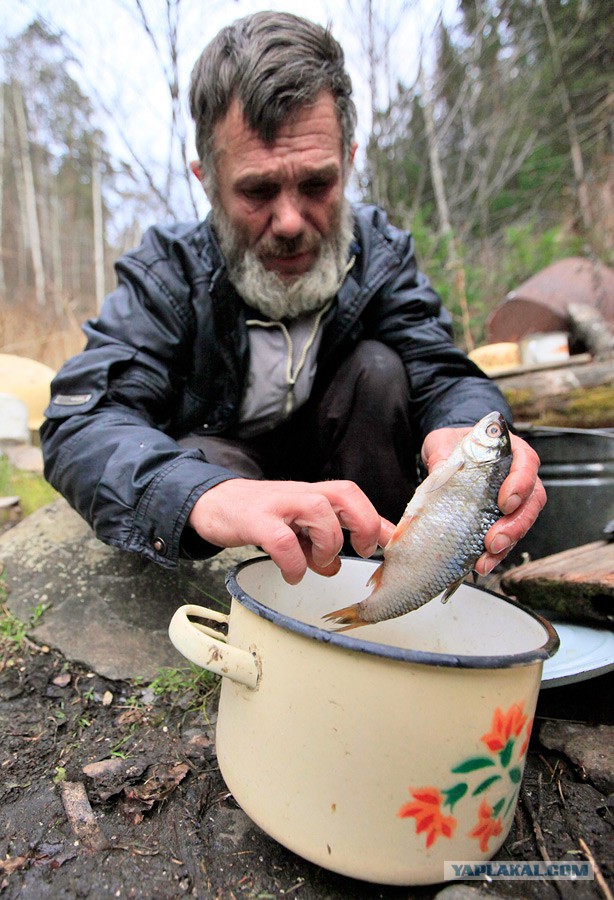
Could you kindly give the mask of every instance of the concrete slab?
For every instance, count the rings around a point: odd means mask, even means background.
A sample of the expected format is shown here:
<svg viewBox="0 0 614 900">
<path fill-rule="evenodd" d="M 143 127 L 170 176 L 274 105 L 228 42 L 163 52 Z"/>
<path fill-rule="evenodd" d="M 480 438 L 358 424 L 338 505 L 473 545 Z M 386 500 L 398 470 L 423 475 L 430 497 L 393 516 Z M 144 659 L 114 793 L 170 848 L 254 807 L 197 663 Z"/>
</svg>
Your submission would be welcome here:
<svg viewBox="0 0 614 900">
<path fill-rule="evenodd" d="M 239 561 L 261 554 L 255 547 L 247 547 L 224 551 L 212 559 L 204 562 L 182 561 L 176 570 L 168 571 L 137 556 L 107 546 L 96 539 L 91 530 L 62 498 L 34 513 L 0 536 L 0 563 L 3 568 L 10 612 L 26 623 L 44 606 L 45 611 L 30 632 L 33 639 L 58 649 L 67 659 L 83 664 L 103 677 L 116 680 L 140 678 L 151 681 L 162 667 L 188 665 L 170 642 L 167 631 L 169 622 L 175 610 L 184 603 L 193 603 L 225 610 L 229 608 L 229 597 L 225 587 L 225 573 Z"/>
</svg>

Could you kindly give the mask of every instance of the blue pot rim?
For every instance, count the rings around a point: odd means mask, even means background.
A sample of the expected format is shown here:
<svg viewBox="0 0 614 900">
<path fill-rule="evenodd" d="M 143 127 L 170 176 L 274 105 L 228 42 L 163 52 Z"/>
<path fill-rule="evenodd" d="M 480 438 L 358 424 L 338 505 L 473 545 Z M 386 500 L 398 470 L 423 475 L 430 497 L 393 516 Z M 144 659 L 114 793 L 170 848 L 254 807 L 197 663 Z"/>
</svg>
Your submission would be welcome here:
<svg viewBox="0 0 614 900">
<path fill-rule="evenodd" d="M 226 575 L 226 586 L 231 596 L 245 608 L 260 617 L 283 629 L 321 643 L 364 654 L 400 661 L 429 666 L 470 669 L 504 669 L 526 666 L 545 661 L 556 653 L 560 643 L 558 635 L 551 623 L 543 617 L 514 600 L 482 587 L 469 585 L 474 589 L 491 596 L 514 607 L 530 617 L 544 628 L 547 638 L 543 645 L 530 651 L 521 653 L 480 656 L 448 654 L 402 648 L 368 641 L 308 624 L 272 609 L 245 592 L 238 583 L 237 576 L 246 568 L 272 560 L 268 556 L 262 556 L 236 564 Z M 352 557 L 341 557 L 345 564 L 366 561 Z"/>
</svg>

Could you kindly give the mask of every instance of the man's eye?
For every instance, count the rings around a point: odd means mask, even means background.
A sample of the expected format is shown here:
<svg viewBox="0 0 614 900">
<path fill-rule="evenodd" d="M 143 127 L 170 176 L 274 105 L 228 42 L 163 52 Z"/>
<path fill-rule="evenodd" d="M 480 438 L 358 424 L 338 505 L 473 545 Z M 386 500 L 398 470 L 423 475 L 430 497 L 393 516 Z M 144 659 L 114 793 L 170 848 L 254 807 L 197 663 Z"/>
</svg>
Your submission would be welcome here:
<svg viewBox="0 0 614 900">
<path fill-rule="evenodd" d="M 263 201 L 272 199 L 276 196 L 278 188 L 274 185 L 264 184 L 262 185 L 257 185 L 252 187 L 244 188 L 242 193 L 248 200 Z"/>
<path fill-rule="evenodd" d="M 321 195 L 327 192 L 331 185 L 331 181 L 319 179 L 314 179 L 301 183 L 301 189 L 302 193 L 308 196 L 316 196 Z"/>
</svg>

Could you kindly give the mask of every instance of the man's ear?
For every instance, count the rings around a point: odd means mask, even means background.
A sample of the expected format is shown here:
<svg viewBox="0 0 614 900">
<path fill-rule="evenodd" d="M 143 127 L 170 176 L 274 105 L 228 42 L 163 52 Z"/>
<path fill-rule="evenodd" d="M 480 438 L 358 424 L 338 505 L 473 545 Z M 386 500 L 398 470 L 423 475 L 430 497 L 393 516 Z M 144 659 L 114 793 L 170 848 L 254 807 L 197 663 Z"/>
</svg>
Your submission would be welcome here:
<svg viewBox="0 0 614 900">
<path fill-rule="evenodd" d="M 194 161 L 191 161 L 189 165 L 192 172 L 200 183 L 210 203 L 212 199 L 211 195 L 212 187 L 212 183 L 210 179 L 205 178 L 202 165 L 198 159 Z"/>
<path fill-rule="evenodd" d="M 344 170 L 344 185 L 346 185 L 349 181 L 352 171 L 355 156 L 357 149 L 358 144 L 355 141 L 351 146 L 348 152 L 346 164 Z"/>
<path fill-rule="evenodd" d="M 189 163 L 190 169 L 199 182 L 202 184 L 202 168 L 201 164 L 199 160 L 194 160 Z"/>
</svg>

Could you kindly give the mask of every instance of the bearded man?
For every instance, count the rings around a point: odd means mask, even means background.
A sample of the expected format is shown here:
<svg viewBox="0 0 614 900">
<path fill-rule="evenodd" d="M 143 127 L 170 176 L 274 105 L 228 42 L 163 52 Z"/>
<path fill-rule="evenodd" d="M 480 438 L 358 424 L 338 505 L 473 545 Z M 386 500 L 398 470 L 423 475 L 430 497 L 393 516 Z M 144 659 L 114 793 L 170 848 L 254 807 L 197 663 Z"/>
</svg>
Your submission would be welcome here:
<svg viewBox="0 0 614 900">
<path fill-rule="evenodd" d="M 226 547 L 254 544 L 268 552 L 290 584 L 300 581 L 307 567 L 326 576 L 338 572 L 341 549 L 367 557 L 386 543 L 417 483 L 419 455 L 429 471 L 439 464 L 474 423 L 492 409 L 511 414 L 497 387 L 454 345 L 450 318 L 428 281 L 417 269 L 411 235 L 392 226 L 381 209 L 350 205 L 344 194 L 355 154 L 355 110 L 341 48 L 328 30 L 289 14 L 256 13 L 222 30 L 203 52 L 193 70 L 190 95 L 199 159 L 191 166 L 209 197 L 212 212 L 204 222 L 149 229 L 140 247 L 117 262 L 118 284 L 97 318 L 86 323 L 87 347 L 56 376 L 41 436 L 47 478 L 89 523 L 101 540 L 171 567 L 182 557 L 205 558 Z M 503 516 L 489 531 L 477 570 L 483 574 L 493 568 L 528 530 L 546 500 L 534 451 L 513 436 L 513 465 L 498 497 Z"/>
</svg>

